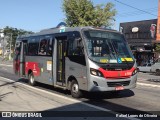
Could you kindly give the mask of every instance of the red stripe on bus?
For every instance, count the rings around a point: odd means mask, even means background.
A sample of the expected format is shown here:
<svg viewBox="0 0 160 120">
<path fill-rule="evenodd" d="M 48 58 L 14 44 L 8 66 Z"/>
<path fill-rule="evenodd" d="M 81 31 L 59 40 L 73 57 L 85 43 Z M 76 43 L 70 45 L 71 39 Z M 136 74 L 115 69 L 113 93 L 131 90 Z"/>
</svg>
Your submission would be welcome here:
<svg viewBox="0 0 160 120">
<path fill-rule="evenodd" d="M 101 74 L 103 74 L 105 78 L 117 78 L 115 79 L 122 78 L 130 78 L 128 77 L 132 76 L 132 72 L 136 69 L 133 67 L 129 70 L 117 71 L 111 71 L 102 69 L 104 68 L 99 68 L 99 71 L 103 73 Z"/>
<path fill-rule="evenodd" d="M 28 73 L 28 71 L 31 70 L 32 70 L 32 71 L 34 75 L 35 76 L 39 76 L 40 74 L 40 69 L 37 62 L 26 62 L 25 65 L 25 70 L 27 75 Z"/>
</svg>

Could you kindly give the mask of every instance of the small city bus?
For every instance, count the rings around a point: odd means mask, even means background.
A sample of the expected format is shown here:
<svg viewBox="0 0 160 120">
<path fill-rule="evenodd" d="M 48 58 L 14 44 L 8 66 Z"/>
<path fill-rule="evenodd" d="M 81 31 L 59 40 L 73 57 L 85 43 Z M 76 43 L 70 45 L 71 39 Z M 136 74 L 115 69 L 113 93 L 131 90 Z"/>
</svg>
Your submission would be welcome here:
<svg viewBox="0 0 160 120">
<path fill-rule="evenodd" d="M 86 91 L 90 92 L 95 91 L 120 91 L 126 89 L 131 89 L 136 87 L 137 75 L 137 66 L 135 60 L 124 36 L 118 31 L 101 28 L 87 27 L 64 27 L 47 29 L 33 34 L 18 36 L 16 42 L 15 48 L 14 65 L 14 73 L 20 76 L 28 78 L 29 85 L 34 85 L 38 82 L 50 85 L 67 90 L 71 90 L 71 95 L 76 98 L 80 97 L 82 95 L 82 91 Z"/>
</svg>

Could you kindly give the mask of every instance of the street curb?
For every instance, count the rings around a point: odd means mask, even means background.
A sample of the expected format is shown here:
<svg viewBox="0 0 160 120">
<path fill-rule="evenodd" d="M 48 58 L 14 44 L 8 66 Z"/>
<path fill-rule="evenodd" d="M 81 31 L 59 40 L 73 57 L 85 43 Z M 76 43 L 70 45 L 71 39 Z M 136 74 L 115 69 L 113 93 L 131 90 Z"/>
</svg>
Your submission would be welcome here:
<svg viewBox="0 0 160 120">
<path fill-rule="evenodd" d="M 137 82 L 137 85 L 146 86 L 152 87 L 156 87 L 160 88 L 160 85 L 146 84 L 148 83 Z"/>
</svg>

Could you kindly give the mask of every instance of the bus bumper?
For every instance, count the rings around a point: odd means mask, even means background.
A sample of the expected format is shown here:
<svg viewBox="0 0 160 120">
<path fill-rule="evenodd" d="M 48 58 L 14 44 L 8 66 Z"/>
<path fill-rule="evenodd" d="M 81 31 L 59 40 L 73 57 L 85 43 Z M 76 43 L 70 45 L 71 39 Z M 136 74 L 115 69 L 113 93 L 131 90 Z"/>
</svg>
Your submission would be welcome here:
<svg viewBox="0 0 160 120">
<path fill-rule="evenodd" d="M 88 91 L 92 92 L 97 91 L 113 91 L 120 90 L 131 89 L 136 87 L 137 77 L 137 73 L 136 75 L 129 77 L 131 78 L 123 79 L 108 79 L 100 77 L 94 76 L 90 76 L 90 83 L 89 85 L 91 86 L 88 86 Z M 117 89 L 119 87 L 122 89 Z"/>
</svg>

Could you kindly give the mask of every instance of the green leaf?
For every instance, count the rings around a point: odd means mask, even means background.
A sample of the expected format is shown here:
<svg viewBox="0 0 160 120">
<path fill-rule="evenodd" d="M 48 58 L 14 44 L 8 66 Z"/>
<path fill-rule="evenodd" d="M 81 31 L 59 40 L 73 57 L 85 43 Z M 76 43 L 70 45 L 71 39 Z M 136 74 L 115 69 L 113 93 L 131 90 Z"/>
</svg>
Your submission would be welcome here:
<svg viewBox="0 0 160 120">
<path fill-rule="evenodd" d="M 114 4 L 110 3 L 110 2 L 106 4 L 102 4 L 94 6 L 92 2 L 89 0 L 64 0 L 62 8 L 63 8 L 63 12 L 65 13 L 66 17 L 65 22 L 66 22 L 68 26 L 72 27 L 79 26 L 94 26 L 98 27 L 105 26 L 111 26 L 113 21 L 114 21 L 114 17 L 116 14 L 117 13 L 115 9 L 114 8 Z"/>
</svg>

